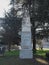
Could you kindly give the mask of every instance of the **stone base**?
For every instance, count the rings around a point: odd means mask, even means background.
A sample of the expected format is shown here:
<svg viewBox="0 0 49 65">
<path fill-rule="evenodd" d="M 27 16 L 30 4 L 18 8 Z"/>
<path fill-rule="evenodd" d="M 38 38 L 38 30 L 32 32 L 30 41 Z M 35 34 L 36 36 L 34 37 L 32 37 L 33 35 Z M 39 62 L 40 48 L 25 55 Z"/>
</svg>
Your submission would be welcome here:
<svg viewBox="0 0 49 65">
<path fill-rule="evenodd" d="M 21 49 L 20 52 L 20 59 L 32 59 L 33 57 L 32 50 L 28 49 Z"/>
</svg>

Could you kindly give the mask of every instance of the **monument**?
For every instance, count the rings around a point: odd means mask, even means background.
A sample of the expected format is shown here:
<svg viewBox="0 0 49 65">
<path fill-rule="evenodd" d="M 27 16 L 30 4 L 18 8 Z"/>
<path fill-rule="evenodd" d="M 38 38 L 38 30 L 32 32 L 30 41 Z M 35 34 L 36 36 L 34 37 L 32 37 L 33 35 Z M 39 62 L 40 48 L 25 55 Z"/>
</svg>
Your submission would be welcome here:
<svg viewBox="0 0 49 65">
<path fill-rule="evenodd" d="M 21 59 L 29 59 L 33 58 L 32 50 L 32 46 L 31 35 L 31 26 L 29 13 L 27 10 L 24 10 L 24 14 L 22 22 L 22 26 L 21 37 L 21 46 L 20 55 L 19 55 Z"/>
</svg>

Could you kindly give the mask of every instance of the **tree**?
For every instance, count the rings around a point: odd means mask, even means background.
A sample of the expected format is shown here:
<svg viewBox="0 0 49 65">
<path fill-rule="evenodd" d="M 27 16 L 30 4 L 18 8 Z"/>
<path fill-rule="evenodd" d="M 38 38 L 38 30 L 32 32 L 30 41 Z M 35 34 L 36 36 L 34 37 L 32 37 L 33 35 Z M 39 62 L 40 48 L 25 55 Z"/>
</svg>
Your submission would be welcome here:
<svg viewBox="0 0 49 65">
<path fill-rule="evenodd" d="M 24 6 L 28 8 L 30 13 L 28 14 L 30 14 L 30 18 L 32 25 L 32 29 L 33 41 L 33 51 L 36 50 L 36 27 L 37 29 L 39 25 L 40 26 L 44 27 L 44 23 L 49 21 L 48 10 L 49 12 L 48 8 L 49 6 L 48 2 L 49 2 L 48 0 L 26 0 L 23 2 L 23 6 L 26 5 Z M 46 21 L 45 22 L 45 20 L 46 20 Z M 37 23 L 37 24 L 36 25 L 36 23 Z M 42 24 L 43 24 L 43 25 L 42 26 Z"/>
<path fill-rule="evenodd" d="M 12 33 L 12 30 L 14 30 L 14 28 L 11 26 L 11 24 L 13 25 L 15 23 L 11 21 L 16 21 L 16 20 L 20 20 L 14 17 L 17 12 L 18 11 L 21 10 L 21 8 L 19 8 L 20 5 L 18 6 L 18 8 L 15 9 L 15 5 L 18 5 L 19 4 L 22 3 L 22 7 L 26 7 L 29 10 L 29 14 L 30 14 L 30 20 L 32 24 L 33 52 L 34 50 L 36 51 L 36 28 L 38 28 L 39 26 L 42 26 L 44 28 L 44 24 L 45 24 L 45 22 L 48 22 L 49 21 L 49 15 L 48 14 L 49 13 L 49 9 L 48 8 L 49 7 L 49 4 L 48 5 L 49 1 L 48 0 L 11 0 L 11 4 L 13 4 L 13 7 L 11 8 L 10 14 L 9 13 L 6 16 L 7 18 L 6 20 L 8 20 L 7 22 L 9 22 L 9 25 L 8 25 L 9 30 L 11 30 Z M 10 20 L 12 23 L 9 22 Z M 12 14 L 12 17 L 11 17 L 11 14 Z M 16 3 L 14 3 L 15 1 Z M 15 10 L 16 10 L 16 13 Z M 15 30 L 16 31 L 16 29 Z M 10 35 L 12 35 L 10 34 Z M 14 12 L 14 13 L 13 12 Z M 7 17 L 8 16 L 8 17 Z M 17 17 L 17 16 L 16 16 Z M 14 19 L 15 18 L 15 19 Z M 15 19 L 16 19 L 16 20 Z M 20 23 L 20 22 L 19 22 Z M 36 24 L 37 23 L 37 24 Z M 17 32 L 16 32 L 17 33 Z M 12 37 L 11 38 L 12 38 Z"/>
<path fill-rule="evenodd" d="M 5 23 L 4 27 L 6 31 L 5 35 L 4 36 L 5 39 L 3 40 L 6 40 L 9 46 L 9 51 L 10 49 L 12 41 L 13 42 L 18 44 L 17 41 L 18 36 L 19 37 L 18 33 L 21 28 L 21 18 L 18 18 L 17 15 L 17 11 L 19 11 L 15 9 L 15 1 L 13 0 L 11 0 L 10 5 L 12 5 L 12 9 L 11 7 L 10 12 L 6 12 L 5 15 Z"/>
</svg>

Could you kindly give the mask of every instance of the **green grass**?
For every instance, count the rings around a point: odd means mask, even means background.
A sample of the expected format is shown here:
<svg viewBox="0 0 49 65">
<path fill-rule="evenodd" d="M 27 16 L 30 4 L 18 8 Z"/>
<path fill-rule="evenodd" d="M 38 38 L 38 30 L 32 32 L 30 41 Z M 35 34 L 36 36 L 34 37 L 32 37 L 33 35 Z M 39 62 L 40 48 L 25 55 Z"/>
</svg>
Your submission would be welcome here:
<svg viewBox="0 0 49 65">
<path fill-rule="evenodd" d="M 38 50 L 36 51 L 36 55 L 37 55 L 41 56 L 46 57 L 46 52 L 49 52 L 49 50 Z"/>
<path fill-rule="evenodd" d="M 5 56 L 19 56 L 19 51 L 18 50 L 16 51 L 11 51 L 9 52 L 10 51 L 5 52 Z M 49 50 L 36 50 L 36 54 L 34 55 L 38 55 L 41 56 L 46 57 L 46 52 L 49 52 Z"/>
<path fill-rule="evenodd" d="M 0 65 L 24 65 L 22 64 L 27 65 L 33 65 L 31 64 L 35 65 L 37 65 L 33 63 L 37 63 L 37 61 L 33 62 L 29 60 L 23 60 L 19 59 L 19 51 L 11 51 L 9 52 L 8 50 L 6 53 L 5 51 L 5 56 L 1 57 L 0 58 Z M 37 50 L 36 53 L 36 55 L 39 55 L 45 57 L 46 52 L 49 52 L 48 50 L 42 51 L 44 50 Z M 40 64 L 39 63 L 39 65 L 40 65 Z M 41 65 L 42 65 L 42 64 L 41 63 Z"/>
<path fill-rule="evenodd" d="M 5 56 L 18 56 L 19 54 L 19 50 L 15 51 L 12 51 L 8 52 L 10 51 L 5 52 Z M 49 50 L 36 50 L 36 54 L 34 55 L 39 55 L 45 57 L 46 56 L 46 52 L 49 52 Z"/>
<path fill-rule="evenodd" d="M 18 56 L 19 55 L 19 51 L 18 50 L 16 51 L 12 51 L 8 52 L 10 51 L 5 52 L 5 56 Z"/>
<path fill-rule="evenodd" d="M 10 51 L 5 52 L 5 56 L 19 56 L 19 50 L 15 51 L 11 51 L 9 52 Z M 36 54 L 34 55 L 39 55 L 45 57 L 46 56 L 46 52 L 49 52 L 49 50 L 36 50 Z"/>
<path fill-rule="evenodd" d="M 11 52 L 7 51 L 5 52 L 4 56 L 0 56 L 0 65 L 16 65 L 18 60 L 17 59 L 19 56 L 19 51 L 18 50 L 16 51 L 9 51 Z"/>
<path fill-rule="evenodd" d="M 4 56 L 0 56 L 0 65 L 14 65 L 18 64 L 15 62 L 17 61 L 17 57 L 19 57 L 19 51 L 18 50 L 16 51 L 9 51 L 11 52 L 7 51 L 5 52 Z M 15 63 L 16 63 L 17 64 L 15 64 Z"/>
</svg>

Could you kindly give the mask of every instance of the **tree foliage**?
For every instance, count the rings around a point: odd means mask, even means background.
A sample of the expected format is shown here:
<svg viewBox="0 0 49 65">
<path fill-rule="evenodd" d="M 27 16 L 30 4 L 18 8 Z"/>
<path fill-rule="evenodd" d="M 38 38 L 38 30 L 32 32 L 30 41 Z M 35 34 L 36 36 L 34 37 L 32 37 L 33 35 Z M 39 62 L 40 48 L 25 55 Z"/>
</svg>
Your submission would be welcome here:
<svg viewBox="0 0 49 65">
<path fill-rule="evenodd" d="M 35 41 L 36 35 L 36 28 L 38 28 L 40 26 L 45 28 L 44 25 L 45 23 L 49 23 L 49 14 L 48 16 L 49 12 L 49 1 L 47 0 L 25 0 L 23 6 L 25 5 L 25 8 L 26 6 L 29 10 L 30 14 L 30 18 L 32 25 L 32 29 L 33 41 L 33 48 L 35 51 L 36 47 L 36 41 L 35 43 L 36 39 Z"/>
<path fill-rule="evenodd" d="M 25 7 L 29 10 L 31 25 L 32 23 L 32 30 L 33 44 L 33 49 L 36 49 L 36 38 L 35 40 L 36 36 L 36 28 L 41 27 L 43 28 L 43 31 L 45 31 L 45 26 L 44 28 L 45 23 L 48 23 L 49 25 L 49 0 L 11 0 L 10 5 L 12 5 L 12 7 L 9 13 L 6 13 L 5 19 L 6 21 L 5 25 L 6 24 L 5 28 L 6 30 L 6 34 L 9 36 L 5 36 L 9 38 L 7 39 L 13 40 L 15 40 L 18 34 L 18 32 L 20 28 L 21 24 L 21 19 L 22 21 L 21 16 L 19 19 L 17 16 L 17 12 L 23 9 L 23 7 Z M 21 8 L 19 7 L 20 5 L 19 4 L 21 3 L 22 4 Z M 16 6 L 17 6 L 17 7 L 16 8 Z M 47 27 L 47 29 L 48 29 L 48 28 Z M 10 39 L 10 38 L 11 38 L 12 39 Z M 18 5 L 19 5 L 19 6 L 18 6 Z"/>
<path fill-rule="evenodd" d="M 7 44 L 8 42 L 9 48 L 12 43 L 16 43 L 18 46 L 19 42 L 18 44 L 18 39 L 20 36 L 18 34 L 19 30 L 20 32 L 21 26 L 21 21 L 22 19 L 17 17 L 17 14 L 18 10 L 16 10 L 14 6 L 15 6 L 15 1 L 13 0 L 11 0 L 10 5 L 12 5 L 11 10 L 10 8 L 10 12 L 5 12 L 5 20 L 4 27 L 6 32 L 5 32 L 4 36 L 4 40 L 6 43 Z M 17 5 L 17 4 L 16 3 L 16 5 Z"/>
</svg>

